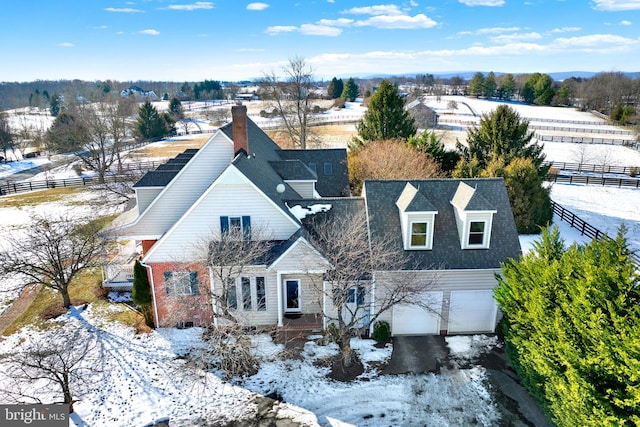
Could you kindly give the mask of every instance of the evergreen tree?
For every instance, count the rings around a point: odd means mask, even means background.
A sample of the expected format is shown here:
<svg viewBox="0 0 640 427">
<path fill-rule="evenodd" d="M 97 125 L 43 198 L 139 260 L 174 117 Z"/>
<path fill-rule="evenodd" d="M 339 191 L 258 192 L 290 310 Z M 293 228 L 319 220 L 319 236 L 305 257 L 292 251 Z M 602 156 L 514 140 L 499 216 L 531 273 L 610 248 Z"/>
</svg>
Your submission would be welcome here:
<svg viewBox="0 0 640 427">
<path fill-rule="evenodd" d="M 169 113 L 173 120 L 176 121 L 180 120 L 185 117 L 184 116 L 184 112 L 183 107 L 181 102 L 177 97 L 173 97 L 169 103 Z"/>
<path fill-rule="evenodd" d="M 345 84 L 342 92 L 341 97 L 350 102 L 354 102 L 358 95 L 359 90 L 353 78 L 349 78 Z"/>
<path fill-rule="evenodd" d="M 515 93 L 516 83 L 513 74 L 506 74 L 503 78 L 502 83 L 500 86 L 501 99 L 507 100 L 511 100 Z"/>
<path fill-rule="evenodd" d="M 498 277 L 499 284 L 495 291 L 495 298 L 504 315 L 503 322 L 508 354 L 525 385 L 544 407 L 556 425 L 638 425 L 640 421 L 640 383 L 637 376 L 640 368 L 640 280 L 624 235 L 625 229 L 621 228 L 614 239 L 606 237 L 583 246 L 575 244 L 566 249 L 557 228 L 543 232 L 541 241 L 534 244 L 534 249 L 519 260 L 510 260 L 502 266 L 502 275 Z"/>
<path fill-rule="evenodd" d="M 73 114 L 67 112 L 58 114 L 51 127 L 47 132 L 45 136 L 47 147 L 50 151 L 57 153 L 68 153 L 82 150 L 84 145 L 91 139 L 90 132 L 80 118 Z"/>
<path fill-rule="evenodd" d="M 483 95 L 484 78 L 485 80 L 483 73 L 479 72 L 476 72 L 470 81 L 468 87 L 468 94 L 471 96 L 475 96 L 477 97 Z"/>
<path fill-rule="evenodd" d="M 398 87 L 387 80 L 383 80 L 379 87 L 370 99 L 368 109 L 364 116 L 356 126 L 358 134 L 359 142 L 363 142 L 399 138 L 405 140 L 416 133 L 416 128 L 414 120 L 404 108 L 404 101 L 398 91 Z"/>
<path fill-rule="evenodd" d="M 477 157 L 483 170 L 491 159 L 502 158 L 507 165 L 516 157 L 530 158 L 536 167 L 540 168 L 545 158 L 543 151 L 543 146 L 532 143 L 533 133 L 528 131 L 528 122 L 521 119 L 519 114 L 507 105 L 499 105 L 496 110 L 489 114 L 483 114 L 479 126 L 469 129 L 467 133 L 468 149 L 458 146 L 466 158 Z"/>
<path fill-rule="evenodd" d="M 150 285 L 148 278 L 147 271 L 142 265 L 139 260 L 136 260 L 134 267 L 134 276 L 131 295 L 133 303 L 140 306 L 146 324 L 151 327 L 154 325 L 151 307 L 152 301 L 152 297 Z"/>
<path fill-rule="evenodd" d="M 450 151 L 446 150 L 441 137 L 438 137 L 434 131 L 428 131 L 422 133 L 418 136 L 415 135 L 408 138 L 407 143 L 418 151 L 430 155 L 439 165 L 441 169 L 445 174 L 450 175 L 455 168 L 461 156 L 455 151 Z"/>
<path fill-rule="evenodd" d="M 327 94 L 330 99 L 335 99 L 340 98 L 343 92 L 344 88 L 344 83 L 342 79 L 338 79 L 334 76 L 332 80 L 329 84 L 328 87 Z"/>
<path fill-rule="evenodd" d="M 487 76 L 484 79 L 482 86 L 482 93 L 485 98 L 493 98 L 496 92 L 497 86 L 496 80 L 494 72 L 489 72 Z"/>
<path fill-rule="evenodd" d="M 555 94 L 553 79 L 548 75 L 539 73 L 533 73 L 527 80 L 521 93 L 523 98 L 526 103 L 534 103 L 538 105 L 551 105 L 551 102 Z"/>
<path fill-rule="evenodd" d="M 62 106 L 62 101 L 60 95 L 56 93 L 54 93 L 52 97 L 51 95 L 50 102 L 50 112 L 53 117 L 57 117 L 61 110 Z"/>
<path fill-rule="evenodd" d="M 175 132 L 175 128 L 173 126 L 174 122 L 170 115 L 167 113 L 160 114 L 156 108 L 147 100 L 139 109 L 138 117 L 136 125 L 136 133 L 138 137 L 144 140 L 158 139 Z"/>
</svg>

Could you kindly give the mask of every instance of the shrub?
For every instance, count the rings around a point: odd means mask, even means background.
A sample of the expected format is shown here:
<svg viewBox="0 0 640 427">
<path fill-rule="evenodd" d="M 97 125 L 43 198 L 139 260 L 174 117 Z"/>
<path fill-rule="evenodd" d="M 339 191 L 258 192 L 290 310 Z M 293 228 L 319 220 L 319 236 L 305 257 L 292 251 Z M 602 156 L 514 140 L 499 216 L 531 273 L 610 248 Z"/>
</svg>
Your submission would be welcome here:
<svg viewBox="0 0 640 427">
<path fill-rule="evenodd" d="M 390 341 L 391 335 L 391 331 L 389 323 L 385 321 L 378 321 L 374 323 L 372 338 L 379 343 L 385 343 Z"/>
</svg>

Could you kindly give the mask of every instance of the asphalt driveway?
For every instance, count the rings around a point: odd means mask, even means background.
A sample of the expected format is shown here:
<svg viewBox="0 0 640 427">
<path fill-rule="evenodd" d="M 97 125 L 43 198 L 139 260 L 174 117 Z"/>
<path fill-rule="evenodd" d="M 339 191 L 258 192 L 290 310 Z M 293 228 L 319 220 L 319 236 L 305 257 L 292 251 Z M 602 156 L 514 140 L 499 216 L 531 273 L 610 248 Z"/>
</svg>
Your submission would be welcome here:
<svg viewBox="0 0 640 427">
<path fill-rule="evenodd" d="M 494 399 L 502 415 L 502 421 L 504 426 L 522 426 L 553 427 L 548 419 L 540 410 L 531 396 L 521 384 L 517 375 L 509 363 L 503 346 L 483 355 L 477 361 L 473 361 L 473 365 L 481 365 L 486 369 L 493 393 Z M 439 373 L 441 369 L 459 369 L 458 364 L 449 362 L 449 351 L 443 336 L 431 335 L 424 336 L 397 336 L 393 338 L 393 352 L 390 360 L 382 374 L 410 374 Z"/>
</svg>

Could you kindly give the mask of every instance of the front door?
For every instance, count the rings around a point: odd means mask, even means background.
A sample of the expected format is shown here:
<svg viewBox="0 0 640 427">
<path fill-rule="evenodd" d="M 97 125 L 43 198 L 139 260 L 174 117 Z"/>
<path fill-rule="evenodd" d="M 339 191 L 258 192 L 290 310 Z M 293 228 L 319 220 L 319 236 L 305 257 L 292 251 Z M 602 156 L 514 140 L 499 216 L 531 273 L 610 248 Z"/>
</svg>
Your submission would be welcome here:
<svg viewBox="0 0 640 427">
<path fill-rule="evenodd" d="M 300 289 L 300 281 L 296 279 L 291 280 L 285 280 L 285 297 L 286 299 L 285 312 L 301 312 Z"/>
</svg>

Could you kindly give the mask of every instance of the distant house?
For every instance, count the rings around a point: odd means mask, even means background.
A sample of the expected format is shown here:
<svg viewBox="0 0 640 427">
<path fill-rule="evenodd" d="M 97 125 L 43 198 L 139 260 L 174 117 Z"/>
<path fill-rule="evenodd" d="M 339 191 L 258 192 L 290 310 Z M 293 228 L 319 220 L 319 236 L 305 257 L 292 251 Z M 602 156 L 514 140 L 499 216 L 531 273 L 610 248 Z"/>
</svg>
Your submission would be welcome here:
<svg viewBox="0 0 640 427">
<path fill-rule="evenodd" d="M 130 95 L 138 99 L 153 101 L 158 101 L 160 98 L 156 95 L 154 91 L 147 91 L 137 86 L 130 86 L 129 88 L 125 89 L 120 92 L 121 97 L 128 98 Z"/>
<path fill-rule="evenodd" d="M 435 110 L 432 109 L 423 103 L 421 99 L 417 99 L 405 105 L 405 108 L 414 119 L 416 124 L 417 128 L 422 129 L 435 128 L 438 123 L 438 115 Z"/>
<path fill-rule="evenodd" d="M 376 298 L 372 288 L 377 276 L 392 275 L 400 281 L 409 273 L 438 278 L 437 285 L 426 295 L 433 303 L 433 311 L 412 304 L 397 306 L 382 316 L 391 323 L 393 335 L 477 332 L 494 332 L 498 311 L 491 295 L 501 263 L 520 254 L 519 241 L 503 181 L 498 179 L 387 181 L 367 180 L 361 197 L 350 197 L 345 149 L 308 150 L 282 150 L 247 116 L 245 105 L 232 106 L 232 123 L 222 127 L 199 150 L 188 150 L 147 174 L 135 186 L 137 206 L 117 219 L 110 228 L 111 233 L 124 240 L 134 240 L 140 243 L 142 264 L 146 266 L 152 288 L 156 323 L 161 326 L 184 325 L 208 325 L 218 321 L 211 308 L 210 295 L 223 287 L 199 251 L 203 240 L 214 242 L 228 235 L 241 239 L 268 239 L 272 244 L 269 253 L 251 262 L 240 276 L 228 283 L 227 306 L 241 314 L 243 325 L 257 327 L 283 327 L 287 318 L 294 316 L 317 318 L 333 309 L 332 299 L 323 297 L 315 284 L 331 285 L 325 280 L 332 268 L 321 252 L 310 243 L 305 215 L 342 216 L 364 211 L 369 222 L 370 239 L 379 239 L 391 233 L 395 237 L 394 246 L 407 260 L 407 271 L 375 271 L 354 289 L 353 304 L 366 304 L 373 313 L 376 309 Z M 115 266 L 110 266 L 105 286 L 127 285 Z"/>
<path fill-rule="evenodd" d="M 239 102 L 246 101 L 254 101 L 259 100 L 259 96 L 255 93 L 240 93 L 236 94 L 236 101 L 241 101 Z"/>
</svg>

